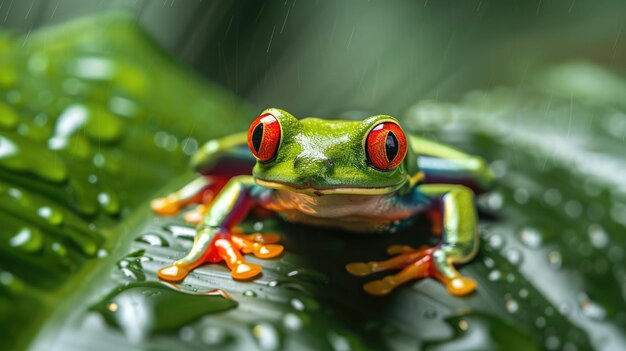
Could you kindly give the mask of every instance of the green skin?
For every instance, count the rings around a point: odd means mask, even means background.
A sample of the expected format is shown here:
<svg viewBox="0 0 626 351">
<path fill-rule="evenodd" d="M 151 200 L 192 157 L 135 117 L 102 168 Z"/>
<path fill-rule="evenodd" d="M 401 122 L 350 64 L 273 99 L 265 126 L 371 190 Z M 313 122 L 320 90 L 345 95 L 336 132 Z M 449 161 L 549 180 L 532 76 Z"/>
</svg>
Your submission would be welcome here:
<svg viewBox="0 0 626 351">
<path fill-rule="evenodd" d="M 211 203 L 199 227 L 194 246 L 189 254 L 174 265 L 194 268 L 204 259 L 216 234 L 227 232 L 244 218 L 252 207 L 258 206 L 271 210 L 287 220 L 321 226 L 331 226 L 359 232 L 393 232 L 405 226 L 421 212 L 440 213 L 442 235 L 441 244 L 427 250 L 403 250 L 401 257 L 382 262 L 358 263 L 347 267 L 352 274 L 361 275 L 392 268 L 404 268 L 401 273 L 369 284 L 365 290 L 376 295 L 383 295 L 407 280 L 428 276 L 433 276 L 445 283 L 451 293 L 461 295 L 471 292 L 476 287 L 471 279 L 462 277 L 453 265 L 472 260 L 478 249 L 477 220 L 473 195 L 492 187 L 493 175 L 483 159 L 466 154 L 453 148 L 418 137 L 407 135 L 408 151 L 402 163 L 390 171 L 381 171 L 368 164 L 364 141 L 374 126 L 385 121 L 398 122 L 392 117 L 384 115 L 373 116 L 361 121 L 324 120 L 316 118 L 297 119 L 286 111 L 270 107 L 261 114 L 270 113 L 279 120 L 281 128 L 281 140 L 275 157 L 269 162 L 257 161 L 251 175 L 240 175 L 232 178 Z M 208 169 L 219 169 L 221 161 L 247 157 L 241 155 L 242 145 L 247 145 L 247 135 L 242 133 L 206 143 L 192 158 L 192 167 L 204 175 Z M 210 178 L 201 177 L 171 196 L 182 203 L 196 194 L 210 182 Z"/>
</svg>

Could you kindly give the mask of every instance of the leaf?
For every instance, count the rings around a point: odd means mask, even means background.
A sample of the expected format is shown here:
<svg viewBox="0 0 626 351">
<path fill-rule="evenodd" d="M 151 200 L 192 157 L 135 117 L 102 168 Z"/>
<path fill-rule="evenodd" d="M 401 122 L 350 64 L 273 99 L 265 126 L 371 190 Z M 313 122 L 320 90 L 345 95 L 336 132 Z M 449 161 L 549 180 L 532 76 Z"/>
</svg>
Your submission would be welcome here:
<svg viewBox="0 0 626 351">
<path fill-rule="evenodd" d="M 0 85 L 3 93 L 0 117 L 0 213 L 4 229 L 0 247 L 0 337 L 9 349 L 181 349 L 217 346 L 235 349 L 384 349 L 451 348 L 478 334 L 478 348 L 503 347 L 585 349 L 596 348 L 618 349 L 624 344 L 625 308 L 621 288 L 624 277 L 624 194 L 620 180 L 623 115 L 588 96 L 574 100 L 568 81 L 551 80 L 551 96 L 542 92 L 548 82 L 531 92 L 503 88 L 467 94 L 458 104 L 420 102 L 399 119 L 407 128 L 488 158 L 498 178 L 498 188 L 478 199 L 481 215 L 481 249 L 476 259 L 460 270 L 478 281 L 478 292 L 466 298 L 452 297 L 433 279 L 411 283 L 383 299 L 365 295 L 360 286 L 367 281 L 347 275 L 343 267 L 346 262 L 385 258 L 383 247 L 393 244 L 434 244 L 438 239 L 430 235 L 430 224 L 424 219 L 404 232 L 388 236 L 354 236 L 341 231 L 286 224 L 272 217 L 252 217 L 242 225 L 247 231 L 280 232 L 287 251 L 277 260 L 248 259 L 264 266 L 264 276 L 253 281 L 234 282 L 223 265 L 205 265 L 195 270 L 175 291 L 167 290 L 161 303 L 170 317 L 161 325 L 149 317 L 136 334 L 113 315 L 98 313 L 111 304 L 133 306 L 135 315 L 156 311 L 136 289 L 156 289 L 156 270 L 183 256 L 190 247 L 194 230 L 179 218 L 156 218 L 148 211 L 148 201 L 182 185 L 194 176 L 184 170 L 188 157 L 204 140 L 244 129 L 255 114 L 229 94 L 196 79 L 169 59 L 124 14 L 88 18 L 31 34 L 29 41 L 1 35 Z M 228 301 L 221 300 L 219 308 L 202 309 L 198 292 L 223 289 L 239 304 L 234 310 Z"/>
</svg>

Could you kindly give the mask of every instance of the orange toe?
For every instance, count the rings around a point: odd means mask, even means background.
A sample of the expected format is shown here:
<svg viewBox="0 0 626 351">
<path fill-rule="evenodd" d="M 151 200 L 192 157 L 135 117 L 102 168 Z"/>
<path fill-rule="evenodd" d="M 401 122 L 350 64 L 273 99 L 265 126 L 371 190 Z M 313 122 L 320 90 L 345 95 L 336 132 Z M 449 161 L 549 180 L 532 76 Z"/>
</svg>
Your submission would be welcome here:
<svg viewBox="0 0 626 351">
<path fill-rule="evenodd" d="M 369 294 L 375 296 L 384 296 L 390 294 L 397 285 L 392 277 L 385 277 L 384 279 L 372 281 L 363 285 L 363 289 Z"/>
<path fill-rule="evenodd" d="M 171 282 L 177 282 L 181 281 L 189 274 L 189 270 L 179 265 L 173 264 L 175 265 L 168 266 L 161 269 L 157 273 L 158 277 L 163 280 Z"/>
<path fill-rule="evenodd" d="M 255 249 L 253 253 L 256 257 L 260 258 L 265 259 L 273 258 L 278 256 L 283 252 L 284 248 L 282 245 L 270 244 L 272 245 L 262 245 Z"/>
<path fill-rule="evenodd" d="M 365 276 L 374 272 L 374 271 L 371 266 L 367 263 L 361 262 L 352 262 L 354 263 L 349 263 L 345 265 L 346 270 L 351 274 L 357 276 Z"/>
<path fill-rule="evenodd" d="M 179 212 L 180 208 L 179 203 L 174 196 L 169 196 L 167 197 L 154 199 L 151 203 L 151 207 L 155 213 L 162 216 L 175 215 Z"/>
<path fill-rule="evenodd" d="M 467 295 L 471 293 L 475 290 L 477 286 L 476 281 L 470 278 L 460 276 L 450 280 L 445 283 L 448 290 L 452 295 L 458 296 L 462 296 Z"/>
<path fill-rule="evenodd" d="M 262 267 L 258 265 L 246 262 L 240 262 L 233 267 L 231 274 L 234 279 L 247 279 L 252 278 L 256 276 L 262 272 Z"/>
<path fill-rule="evenodd" d="M 198 205 L 196 208 L 184 214 L 183 219 L 187 222 L 193 224 L 198 224 L 203 220 L 204 216 L 207 211 L 207 207 L 203 205 Z"/>
</svg>

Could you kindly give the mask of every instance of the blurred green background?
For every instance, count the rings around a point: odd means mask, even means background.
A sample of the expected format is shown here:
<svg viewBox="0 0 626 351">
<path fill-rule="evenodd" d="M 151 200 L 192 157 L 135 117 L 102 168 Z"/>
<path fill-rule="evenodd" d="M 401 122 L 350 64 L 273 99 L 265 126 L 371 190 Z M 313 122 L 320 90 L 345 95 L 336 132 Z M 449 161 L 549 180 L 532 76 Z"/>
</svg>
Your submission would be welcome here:
<svg viewBox="0 0 626 351">
<path fill-rule="evenodd" d="M 367 109 L 395 114 L 401 113 L 418 99 L 456 99 L 470 90 L 494 87 L 504 83 L 519 87 L 532 86 L 535 77 L 545 65 L 576 61 L 590 61 L 618 73 L 623 73 L 626 50 L 623 33 L 625 6 L 622 1 L 589 2 L 585 1 L 394 1 L 391 5 L 384 1 L 306 1 L 246 2 L 178 0 L 150 1 L 131 0 L 111 1 L 88 0 L 14 1 L 6 0 L 0 10 L 1 26 L 26 35 L 40 27 L 57 24 L 86 15 L 121 9 L 134 13 L 140 26 L 171 55 L 203 76 L 235 93 L 259 109 L 268 106 L 281 106 L 297 115 L 326 115 L 352 109 Z"/>
<path fill-rule="evenodd" d="M 297 1 L 255 2 L 197 1 L 4 0 L 0 4 L 0 323 L 0 348 L 45 350 L 172 349 L 489 350 L 614 350 L 626 348 L 626 263 L 624 259 L 626 215 L 625 151 L 626 110 L 626 3 L 619 1 Z M 265 275 L 252 282 L 231 282 L 224 267 L 209 264 L 195 271 L 179 288 L 191 294 L 181 294 L 156 283 L 155 270 L 185 254 L 194 231 L 179 218 L 156 218 L 149 212 L 149 200 L 174 189 L 194 176 L 185 168 L 189 156 L 206 140 L 245 129 L 258 112 L 269 106 L 281 107 L 300 117 L 357 118 L 378 113 L 395 114 L 409 131 L 443 141 L 487 158 L 498 178 L 498 188 L 477 200 L 481 216 L 481 250 L 477 258 L 461 270 L 479 282 L 478 292 L 467 298 L 454 298 L 430 279 L 414 283 L 381 300 L 362 293 L 362 281 L 344 273 L 344 262 L 383 257 L 386 245 L 433 243 L 426 220 L 395 236 L 363 237 L 282 223 L 272 218 L 252 218 L 244 224 L 247 229 L 281 232 L 287 253 L 275 261 L 261 261 Z M 215 287 L 226 290 L 238 303 L 204 294 Z"/>
</svg>

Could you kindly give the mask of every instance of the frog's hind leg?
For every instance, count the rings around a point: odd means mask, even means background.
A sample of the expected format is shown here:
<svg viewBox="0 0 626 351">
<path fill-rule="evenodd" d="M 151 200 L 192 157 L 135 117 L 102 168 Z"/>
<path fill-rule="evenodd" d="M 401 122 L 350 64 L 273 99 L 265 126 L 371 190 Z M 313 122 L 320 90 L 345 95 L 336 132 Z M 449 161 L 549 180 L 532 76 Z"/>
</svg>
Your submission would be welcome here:
<svg viewBox="0 0 626 351">
<path fill-rule="evenodd" d="M 155 213 L 162 216 L 169 215 L 176 215 L 181 209 L 190 204 L 195 203 L 199 203 L 202 199 L 204 191 L 211 185 L 212 178 L 201 176 L 192 181 L 179 190 L 170 194 L 165 197 L 152 200 L 151 207 Z"/>
<path fill-rule="evenodd" d="M 349 273 L 361 276 L 392 269 L 402 269 L 399 273 L 365 284 L 363 289 L 370 294 L 378 296 L 386 295 L 398 286 L 412 280 L 427 277 L 433 277 L 444 283 L 450 293 L 454 295 L 467 295 L 476 289 L 476 283 L 472 279 L 464 277 L 457 271 L 454 265 L 464 263 L 472 259 L 475 255 L 478 247 L 476 217 L 472 191 L 464 186 L 454 185 L 422 185 L 418 189 L 437 203 L 441 204 L 443 215 L 443 231 L 441 243 L 435 247 L 415 249 L 405 246 L 393 246 L 388 249 L 389 253 L 398 255 L 385 261 L 362 263 L 352 263 L 345 266 Z"/>
<path fill-rule="evenodd" d="M 200 204 L 197 209 L 191 211 L 185 215 L 185 220 L 191 223 L 197 224 L 201 221 L 202 217 L 206 211 L 206 207 L 225 184 L 229 180 L 223 177 L 207 176 L 202 176 L 195 179 L 177 191 L 170 194 L 165 197 L 156 199 L 151 202 L 151 207 L 156 214 L 163 216 L 168 216 L 175 215 L 185 207 L 194 204 Z"/>
</svg>

